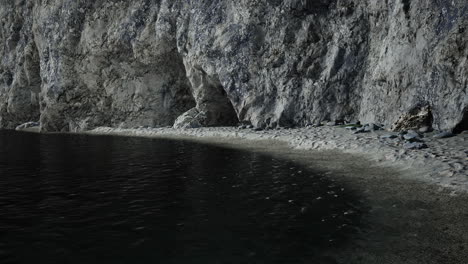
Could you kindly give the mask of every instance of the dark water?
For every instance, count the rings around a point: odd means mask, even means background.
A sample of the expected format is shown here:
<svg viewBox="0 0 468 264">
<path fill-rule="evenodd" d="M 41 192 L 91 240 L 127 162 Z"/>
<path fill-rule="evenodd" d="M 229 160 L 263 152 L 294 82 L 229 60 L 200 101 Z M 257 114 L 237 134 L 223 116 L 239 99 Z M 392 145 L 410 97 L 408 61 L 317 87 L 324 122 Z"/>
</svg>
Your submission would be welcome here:
<svg viewBox="0 0 468 264">
<path fill-rule="evenodd" d="M 322 252 L 337 249 L 348 240 L 360 218 L 354 196 L 327 179 L 291 162 L 273 158 L 267 155 L 187 142 L 138 138 L 100 137 L 73 135 L 45 135 L 0 131 L 0 263 L 265 263 L 320 263 Z"/>
</svg>

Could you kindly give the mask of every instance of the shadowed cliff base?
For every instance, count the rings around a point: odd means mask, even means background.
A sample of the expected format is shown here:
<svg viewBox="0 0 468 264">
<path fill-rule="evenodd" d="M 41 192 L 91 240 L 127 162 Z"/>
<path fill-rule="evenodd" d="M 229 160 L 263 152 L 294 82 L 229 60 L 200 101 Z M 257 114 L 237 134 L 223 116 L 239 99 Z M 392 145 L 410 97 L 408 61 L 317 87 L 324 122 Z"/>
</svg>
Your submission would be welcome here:
<svg viewBox="0 0 468 264">
<path fill-rule="evenodd" d="M 463 112 L 463 116 L 461 121 L 456 125 L 453 131 L 455 133 L 462 133 L 464 131 L 468 131 L 468 108 L 465 108 Z"/>
</svg>

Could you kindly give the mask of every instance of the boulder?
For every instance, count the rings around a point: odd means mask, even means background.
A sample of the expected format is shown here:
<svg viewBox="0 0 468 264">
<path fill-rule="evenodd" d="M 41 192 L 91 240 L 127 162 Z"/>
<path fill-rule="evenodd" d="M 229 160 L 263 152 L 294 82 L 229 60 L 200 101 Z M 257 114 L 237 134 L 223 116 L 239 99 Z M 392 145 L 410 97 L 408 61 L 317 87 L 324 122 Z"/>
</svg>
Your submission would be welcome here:
<svg viewBox="0 0 468 264">
<path fill-rule="evenodd" d="M 175 122 L 173 127 L 177 129 L 198 128 L 203 126 L 205 122 L 206 117 L 204 113 L 199 111 L 195 108 L 194 107 L 177 118 Z"/>
<path fill-rule="evenodd" d="M 38 122 L 29 122 L 22 124 L 16 127 L 15 130 L 19 130 L 17 131 L 28 129 L 28 128 L 39 127 L 40 125 L 40 123 Z"/>
<path fill-rule="evenodd" d="M 444 131 L 440 133 L 434 135 L 433 138 L 443 139 L 444 138 L 449 138 L 455 136 L 455 134 L 449 131 Z"/>
</svg>

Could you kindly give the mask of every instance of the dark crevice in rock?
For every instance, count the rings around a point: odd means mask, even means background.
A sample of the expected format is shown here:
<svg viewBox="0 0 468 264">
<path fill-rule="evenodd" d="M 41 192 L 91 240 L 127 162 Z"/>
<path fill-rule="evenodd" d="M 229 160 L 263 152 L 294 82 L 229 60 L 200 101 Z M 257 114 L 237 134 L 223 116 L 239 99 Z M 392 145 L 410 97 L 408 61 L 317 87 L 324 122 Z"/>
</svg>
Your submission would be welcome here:
<svg viewBox="0 0 468 264">
<path fill-rule="evenodd" d="M 403 11 L 404 11 L 407 18 L 411 17 L 410 16 L 409 12 L 411 7 L 411 3 L 410 0 L 402 0 L 403 6 Z"/>
<path fill-rule="evenodd" d="M 336 1 L 324 0 L 294 0 L 290 2 L 290 7 L 295 15 L 299 15 L 320 14 L 326 12 L 330 9 L 330 6 Z"/>
<path fill-rule="evenodd" d="M 463 112 L 463 116 L 460 122 L 457 124 L 453 130 L 453 133 L 460 133 L 468 130 L 468 107 L 466 107 Z"/>
<path fill-rule="evenodd" d="M 13 77 L 12 73 L 9 71 L 5 71 L 7 72 L 3 73 L 3 79 L 4 83 L 6 86 L 10 86 L 12 83 L 14 78 Z"/>
<path fill-rule="evenodd" d="M 227 94 L 223 87 L 218 78 L 216 78 L 211 80 L 211 86 L 207 86 L 207 88 L 212 90 L 208 92 L 214 96 L 211 99 L 203 102 L 204 105 L 199 108 L 204 110 L 207 114 L 208 120 L 206 126 L 229 126 L 236 125 L 239 121 L 239 120 L 231 102 L 227 96 Z"/>
</svg>

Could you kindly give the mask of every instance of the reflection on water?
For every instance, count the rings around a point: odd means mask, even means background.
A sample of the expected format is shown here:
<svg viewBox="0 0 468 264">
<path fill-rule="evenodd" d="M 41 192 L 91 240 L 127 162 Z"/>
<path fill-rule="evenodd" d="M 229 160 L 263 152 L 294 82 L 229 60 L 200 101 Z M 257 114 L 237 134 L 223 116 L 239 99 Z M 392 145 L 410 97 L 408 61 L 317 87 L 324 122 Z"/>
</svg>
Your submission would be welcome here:
<svg viewBox="0 0 468 264">
<path fill-rule="evenodd" d="M 323 249 L 336 248 L 346 240 L 359 220 L 355 197 L 340 186 L 292 162 L 275 159 L 267 155 L 187 142 L 153 139 L 67 135 L 43 135 L 0 131 L 0 262 L 5 263 L 308 263 L 319 258 Z"/>
</svg>

